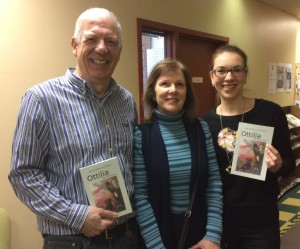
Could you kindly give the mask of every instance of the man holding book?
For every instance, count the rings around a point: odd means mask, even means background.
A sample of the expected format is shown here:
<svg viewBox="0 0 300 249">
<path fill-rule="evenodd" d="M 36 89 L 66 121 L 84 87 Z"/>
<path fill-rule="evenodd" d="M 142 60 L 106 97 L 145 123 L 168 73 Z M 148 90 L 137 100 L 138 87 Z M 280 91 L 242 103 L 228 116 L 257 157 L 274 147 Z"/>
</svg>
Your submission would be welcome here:
<svg viewBox="0 0 300 249">
<path fill-rule="evenodd" d="M 32 210 L 37 216 L 38 228 L 44 238 L 44 249 L 55 248 L 71 248 L 72 244 L 79 248 L 136 248 L 136 236 L 137 231 L 133 212 L 118 218 L 116 213 L 99 207 L 90 206 L 85 191 L 79 171 L 82 167 L 114 157 L 118 158 L 129 197 L 133 195 L 133 190 L 131 170 L 132 166 L 132 151 L 133 129 L 137 120 L 135 103 L 132 94 L 117 84 L 112 77 L 115 68 L 119 60 L 122 48 L 121 26 L 113 13 L 105 9 L 93 8 L 82 13 L 77 20 L 74 35 L 72 39 L 72 51 L 77 60 L 77 68 L 69 68 L 64 76 L 46 81 L 29 89 L 23 96 L 14 137 L 12 155 L 11 168 L 9 179 L 18 198 Z"/>
</svg>

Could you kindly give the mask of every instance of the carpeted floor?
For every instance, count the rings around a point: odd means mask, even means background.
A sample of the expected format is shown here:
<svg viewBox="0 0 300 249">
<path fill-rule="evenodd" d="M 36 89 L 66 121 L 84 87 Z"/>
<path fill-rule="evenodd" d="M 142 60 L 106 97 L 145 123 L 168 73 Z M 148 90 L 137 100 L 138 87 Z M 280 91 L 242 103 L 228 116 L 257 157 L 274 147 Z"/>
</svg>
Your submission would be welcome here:
<svg viewBox="0 0 300 249">
<path fill-rule="evenodd" d="M 281 249 L 299 249 L 300 247 L 300 236 L 299 238 L 300 232 L 300 222 L 297 222 L 287 230 L 281 237 Z"/>
<path fill-rule="evenodd" d="M 284 194 L 282 194 L 278 201 L 279 210 L 280 212 L 279 216 L 280 218 L 280 228 L 281 236 L 282 236 L 297 223 L 298 225 L 300 218 L 300 181 L 296 181 Z"/>
</svg>

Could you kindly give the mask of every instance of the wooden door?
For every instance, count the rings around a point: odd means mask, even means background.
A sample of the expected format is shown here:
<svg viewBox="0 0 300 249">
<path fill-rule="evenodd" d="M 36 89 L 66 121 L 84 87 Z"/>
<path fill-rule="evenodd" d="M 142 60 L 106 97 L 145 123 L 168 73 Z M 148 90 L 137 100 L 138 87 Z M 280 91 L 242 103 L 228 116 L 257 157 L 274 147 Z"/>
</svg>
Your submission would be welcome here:
<svg viewBox="0 0 300 249">
<path fill-rule="evenodd" d="M 177 58 L 183 62 L 189 69 L 194 80 L 199 82 L 197 83 L 193 83 L 193 87 L 197 102 L 197 109 L 196 107 L 197 116 L 199 117 L 214 107 L 216 102 L 216 91 L 212 86 L 209 74 L 211 61 L 211 57 L 214 52 L 217 48 L 226 43 L 222 43 L 206 39 L 202 39 L 198 37 L 181 34 L 179 40 L 177 50 Z M 202 83 L 198 83 L 202 81 Z"/>
</svg>

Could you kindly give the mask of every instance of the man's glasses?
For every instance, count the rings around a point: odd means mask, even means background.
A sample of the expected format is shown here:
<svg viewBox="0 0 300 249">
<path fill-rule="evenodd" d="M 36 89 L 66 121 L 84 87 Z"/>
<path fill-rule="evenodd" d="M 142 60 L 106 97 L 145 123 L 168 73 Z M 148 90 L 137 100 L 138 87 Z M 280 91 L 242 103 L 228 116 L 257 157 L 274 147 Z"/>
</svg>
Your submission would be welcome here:
<svg viewBox="0 0 300 249">
<path fill-rule="evenodd" d="M 240 76 L 244 74 L 246 71 L 247 73 L 247 68 L 243 67 L 236 67 L 231 69 L 217 68 L 211 71 L 216 77 L 223 78 L 229 73 L 227 72 L 231 72 L 231 74 L 235 76 Z"/>
</svg>

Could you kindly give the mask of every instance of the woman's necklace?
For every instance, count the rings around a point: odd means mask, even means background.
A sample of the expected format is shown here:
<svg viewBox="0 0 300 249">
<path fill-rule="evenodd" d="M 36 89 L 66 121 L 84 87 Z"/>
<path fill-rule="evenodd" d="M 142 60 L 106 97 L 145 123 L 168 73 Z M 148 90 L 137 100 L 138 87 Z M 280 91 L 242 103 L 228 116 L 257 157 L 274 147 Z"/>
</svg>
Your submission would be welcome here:
<svg viewBox="0 0 300 249">
<path fill-rule="evenodd" d="M 225 149 L 226 154 L 228 161 L 229 165 L 228 166 L 225 170 L 226 172 L 230 174 L 232 166 L 232 162 L 233 154 L 232 152 L 232 156 L 231 160 L 230 157 L 229 153 L 227 149 L 226 142 L 226 136 L 225 136 L 223 124 L 222 119 L 222 109 L 220 105 L 220 116 L 219 114 L 221 128 L 222 130 L 223 138 Z M 244 101 L 242 117 L 240 122 L 243 122 L 245 111 L 245 107 L 246 103 L 245 105 L 246 100 Z"/>
</svg>

